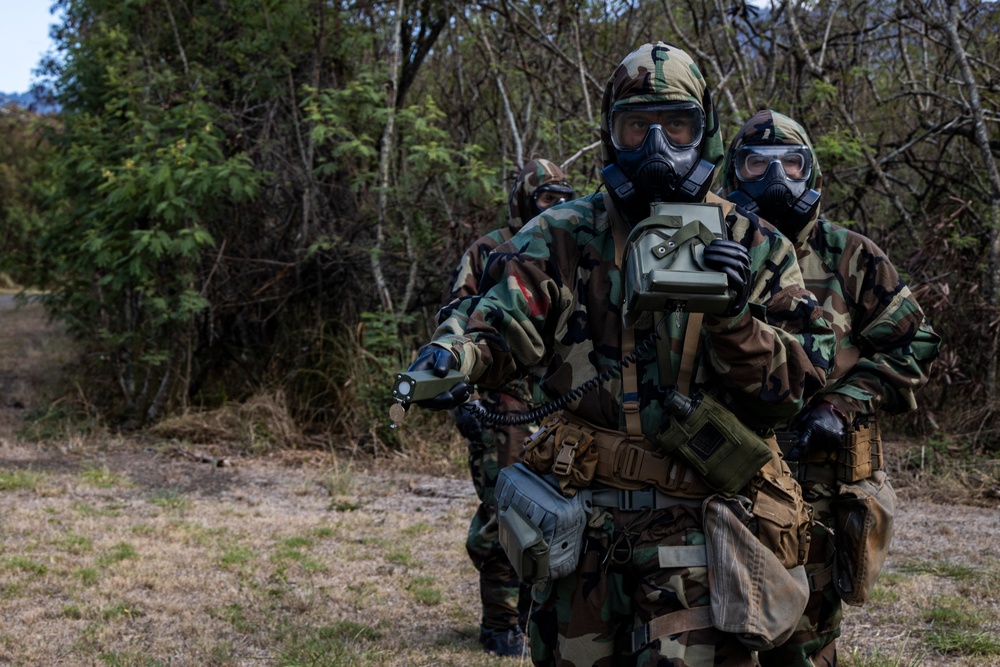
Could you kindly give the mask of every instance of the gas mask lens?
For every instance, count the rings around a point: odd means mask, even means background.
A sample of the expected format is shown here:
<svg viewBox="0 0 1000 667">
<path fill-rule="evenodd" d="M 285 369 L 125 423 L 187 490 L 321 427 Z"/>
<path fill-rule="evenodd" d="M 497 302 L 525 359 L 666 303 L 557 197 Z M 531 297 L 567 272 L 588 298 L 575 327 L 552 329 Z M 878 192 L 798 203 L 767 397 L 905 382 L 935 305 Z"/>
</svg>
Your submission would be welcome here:
<svg viewBox="0 0 1000 667">
<path fill-rule="evenodd" d="M 812 159 L 811 152 L 808 147 L 800 145 L 757 145 L 741 147 L 737 152 L 735 159 L 735 169 L 737 177 L 742 181 L 755 181 L 764 177 L 771 165 L 776 162 L 780 165 L 786 177 L 791 180 L 800 181 L 808 179 L 811 174 Z"/>
<path fill-rule="evenodd" d="M 695 103 L 661 103 L 625 105 L 612 110 L 610 119 L 612 142 L 616 149 L 622 151 L 634 150 L 641 147 L 651 126 L 659 125 L 668 141 L 673 148 L 686 149 L 699 145 L 704 132 L 704 113 Z"/>
<path fill-rule="evenodd" d="M 543 211 L 553 206 L 564 202 L 574 198 L 574 190 L 567 186 L 550 185 L 552 186 L 543 186 L 534 192 L 533 196 L 539 211 Z"/>
</svg>

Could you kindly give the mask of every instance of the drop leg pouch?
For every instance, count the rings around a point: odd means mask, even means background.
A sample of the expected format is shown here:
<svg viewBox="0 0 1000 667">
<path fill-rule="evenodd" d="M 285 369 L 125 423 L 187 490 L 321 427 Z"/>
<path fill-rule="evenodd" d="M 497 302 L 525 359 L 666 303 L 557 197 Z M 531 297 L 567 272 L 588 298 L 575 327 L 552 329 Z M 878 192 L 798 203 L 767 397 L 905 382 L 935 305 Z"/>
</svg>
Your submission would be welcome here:
<svg viewBox="0 0 1000 667">
<path fill-rule="evenodd" d="M 834 585 L 842 600 L 847 604 L 860 605 L 867 600 L 887 557 L 893 533 L 893 525 L 896 502 L 896 495 L 884 471 L 875 471 L 870 478 L 850 484 L 841 484 L 834 504 L 835 520 L 836 559 L 834 567 Z"/>
<path fill-rule="evenodd" d="M 517 463 L 501 470 L 497 482 L 495 496 L 496 500 L 500 543 L 523 583 L 530 584 L 549 579 L 559 579 L 575 571 L 579 561 L 586 521 L 585 498 L 588 494 L 580 493 L 568 498 L 561 491 L 558 482 L 551 475 L 541 476 L 522 463 Z"/>
<path fill-rule="evenodd" d="M 794 631 L 807 605 L 810 590 L 803 565 L 787 569 L 747 526 L 751 518 L 750 500 L 741 496 L 730 497 L 714 495 L 706 499 L 703 508 L 712 620 L 714 626 L 721 631 L 736 634 L 743 645 L 755 650 L 767 650 L 786 641 Z"/>
</svg>

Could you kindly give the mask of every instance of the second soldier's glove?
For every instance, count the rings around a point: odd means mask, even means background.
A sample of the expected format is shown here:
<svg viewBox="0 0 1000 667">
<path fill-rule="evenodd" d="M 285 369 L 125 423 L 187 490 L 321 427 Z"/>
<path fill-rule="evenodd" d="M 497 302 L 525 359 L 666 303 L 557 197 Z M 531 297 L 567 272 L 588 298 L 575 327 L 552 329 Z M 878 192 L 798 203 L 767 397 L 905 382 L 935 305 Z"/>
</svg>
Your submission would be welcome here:
<svg viewBox="0 0 1000 667">
<path fill-rule="evenodd" d="M 426 345 L 419 351 L 417 359 L 409 366 L 408 371 L 416 371 L 431 370 L 436 377 L 445 377 L 450 370 L 458 368 L 459 364 L 457 358 L 450 350 L 434 345 Z M 433 398 L 417 401 L 416 404 L 425 409 L 438 410 L 443 410 L 457 407 L 466 401 L 472 393 L 472 387 L 465 382 L 459 381 L 448 390 L 441 392 Z"/>
<path fill-rule="evenodd" d="M 830 454 L 836 451 L 843 443 L 846 437 L 847 419 L 835 406 L 827 402 L 821 402 L 800 417 L 797 423 L 797 429 L 800 435 L 798 444 L 788 455 L 789 460 L 799 461 L 808 452 L 820 451 Z"/>
<path fill-rule="evenodd" d="M 751 284 L 751 258 L 746 248 L 738 242 L 717 238 L 707 245 L 702 258 L 707 268 L 724 273 L 727 278 L 728 287 L 734 293 L 729 306 L 721 315 L 731 317 L 739 313 L 745 306 L 748 300 Z"/>
</svg>

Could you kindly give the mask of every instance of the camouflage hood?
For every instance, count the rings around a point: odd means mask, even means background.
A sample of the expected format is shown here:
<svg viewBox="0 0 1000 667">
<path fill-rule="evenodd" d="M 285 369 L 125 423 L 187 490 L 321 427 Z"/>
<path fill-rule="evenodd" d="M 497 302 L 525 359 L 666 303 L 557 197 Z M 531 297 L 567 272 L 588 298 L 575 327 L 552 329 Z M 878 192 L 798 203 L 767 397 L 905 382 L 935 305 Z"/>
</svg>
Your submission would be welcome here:
<svg viewBox="0 0 1000 667">
<path fill-rule="evenodd" d="M 799 123 L 780 113 L 768 110 L 762 110 L 753 115 L 740 129 L 734 138 L 725 157 L 722 172 L 722 195 L 729 193 L 738 188 L 733 158 L 738 149 L 746 145 L 806 145 L 812 154 L 812 173 L 806 184 L 807 188 L 822 192 L 822 175 L 819 162 L 806 131 Z M 820 215 L 818 208 L 812 222 Z M 805 229 L 812 228 L 811 222 Z"/>
<path fill-rule="evenodd" d="M 605 167 L 616 162 L 617 156 L 611 141 L 609 119 L 612 108 L 628 104 L 666 102 L 692 102 L 701 107 L 705 114 L 705 130 L 701 145 L 701 158 L 718 166 L 723 162 L 724 150 L 718 120 L 707 85 L 697 66 L 686 52 L 662 42 L 643 45 L 625 57 L 607 82 L 602 102 L 601 121 L 602 158 Z"/>
<path fill-rule="evenodd" d="M 509 211 L 508 226 L 512 232 L 517 232 L 530 219 L 531 199 L 537 189 L 546 185 L 560 185 L 570 187 L 565 174 L 559 166 L 549 160 L 538 159 L 528 161 L 518 175 L 509 193 L 508 201 Z"/>
</svg>

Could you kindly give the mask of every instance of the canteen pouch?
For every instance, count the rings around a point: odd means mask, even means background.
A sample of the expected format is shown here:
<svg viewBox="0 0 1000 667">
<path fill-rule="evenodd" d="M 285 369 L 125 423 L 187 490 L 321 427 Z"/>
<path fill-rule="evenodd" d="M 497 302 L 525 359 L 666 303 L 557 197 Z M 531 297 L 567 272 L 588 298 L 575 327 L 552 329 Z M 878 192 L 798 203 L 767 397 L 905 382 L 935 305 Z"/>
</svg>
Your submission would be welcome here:
<svg viewBox="0 0 1000 667">
<path fill-rule="evenodd" d="M 884 471 L 875 471 L 870 479 L 862 480 L 853 484 L 841 484 L 834 502 L 836 554 L 834 569 L 834 585 L 843 602 L 853 605 L 862 605 L 868 598 L 887 557 L 893 533 L 893 523 L 896 504 L 896 495 Z"/>
<path fill-rule="evenodd" d="M 728 497 L 713 494 L 703 504 L 712 623 L 720 631 L 736 634 L 740 641 L 750 649 L 767 650 L 786 641 L 794 631 L 806 607 L 809 597 L 809 588 L 804 566 L 787 569 L 747 526 L 752 518 L 749 499 L 741 496 Z"/>
<path fill-rule="evenodd" d="M 752 502 L 752 519 L 750 524 L 760 541 L 771 551 L 786 568 L 792 568 L 804 564 L 808 555 L 811 533 L 813 507 L 803 498 L 802 488 L 792 475 L 787 465 L 778 452 L 777 443 L 773 442 L 770 460 L 761 467 L 756 476 L 750 483 L 748 491 Z"/>
<path fill-rule="evenodd" d="M 683 421 L 672 416 L 668 429 L 658 434 L 655 439 L 668 454 L 679 453 L 713 490 L 730 495 L 740 492 L 772 455 L 767 443 L 739 420 L 737 416 L 711 396 L 706 394 L 701 396 L 692 414 Z"/>
<path fill-rule="evenodd" d="M 528 584 L 565 577 L 576 569 L 581 554 L 586 517 L 582 493 L 568 498 L 560 491 L 558 483 L 549 476 L 540 476 L 521 462 L 501 469 L 498 477 L 495 495 L 497 507 L 499 541 L 522 582 Z"/>
</svg>

